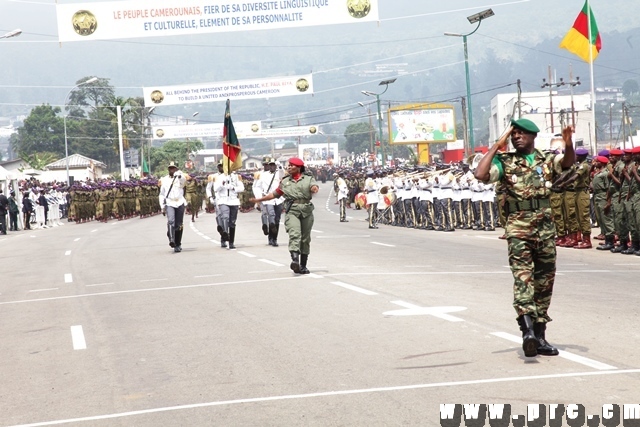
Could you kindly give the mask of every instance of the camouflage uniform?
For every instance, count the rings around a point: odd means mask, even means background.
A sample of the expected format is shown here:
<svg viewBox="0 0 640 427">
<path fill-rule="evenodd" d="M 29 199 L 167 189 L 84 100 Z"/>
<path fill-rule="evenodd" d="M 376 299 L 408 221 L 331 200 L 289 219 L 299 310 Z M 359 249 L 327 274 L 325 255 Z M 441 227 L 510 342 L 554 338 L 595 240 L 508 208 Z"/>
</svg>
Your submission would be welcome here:
<svg viewBox="0 0 640 427">
<path fill-rule="evenodd" d="M 560 173 L 562 156 L 536 150 L 527 158 L 514 152 L 495 154 L 489 178 L 493 182 L 500 182 L 505 193 L 506 234 L 508 243 L 509 261 L 514 279 L 514 300 L 513 304 L 518 316 L 530 315 L 535 323 L 545 323 L 551 321 L 548 312 L 552 294 L 556 268 L 555 227 L 549 200 L 551 184 L 555 175 Z"/>
<path fill-rule="evenodd" d="M 607 204 L 607 193 L 609 186 L 609 171 L 607 167 L 603 167 L 602 170 L 595 174 L 592 181 L 593 197 L 595 203 L 597 223 L 600 227 L 602 236 L 605 236 L 606 249 L 613 249 L 614 233 L 613 217 L 611 211 L 605 212 L 605 208 Z"/>
</svg>

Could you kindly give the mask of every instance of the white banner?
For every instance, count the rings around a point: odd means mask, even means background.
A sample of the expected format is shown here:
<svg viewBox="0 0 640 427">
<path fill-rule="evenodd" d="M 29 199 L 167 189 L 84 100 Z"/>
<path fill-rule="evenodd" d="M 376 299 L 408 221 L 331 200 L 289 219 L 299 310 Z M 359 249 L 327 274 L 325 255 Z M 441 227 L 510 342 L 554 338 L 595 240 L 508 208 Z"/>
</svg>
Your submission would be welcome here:
<svg viewBox="0 0 640 427">
<path fill-rule="evenodd" d="M 339 152 L 338 143 L 327 143 L 323 144 L 301 144 L 298 148 L 298 156 L 308 165 L 321 165 L 335 163 L 339 163 Z"/>
<path fill-rule="evenodd" d="M 162 125 L 153 127 L 153 139 L 176 139 L 191 138 L 214 137 L 222 137 L 224 125 L 223 123 L 214 123 L 210 124 L 178 125 Z M 250 138 L 257 138 L 261 129 L 261 121 L 254 122 L 234 122 L 234 128 L 239 139 Z"/>
<path fill-rule="evenodd" d="M 319 130 L 318 126 L 293 126 L 295 127 L 275 128 L 263 128 L 259 133 L 259 137 L 270 138 L 282 138 L 291 137 L 306 136 L 310 136 L 318 134 Z"/>
<path fill-rule="evenodd" d="M 212 83 L 189 84 L 181 85 L 143 88 L 144 103 L 146 107 L 161 105 L 175 105 L 232 100 L 249 99 L 257 99 L 300 95 L 313 93 L 312 74 L 304 75 L 279 77 Z"/>
<path fill-rule="evenodd" d="M 226 0 L 132 0 L 104 2 L 60 4 L 56 5 L 59 42 L 200 34 L 302 27 L 378 21 L 378 0 L 286 0 L 264 1 L 248 0 L 233 2 Z"/>
</svg>

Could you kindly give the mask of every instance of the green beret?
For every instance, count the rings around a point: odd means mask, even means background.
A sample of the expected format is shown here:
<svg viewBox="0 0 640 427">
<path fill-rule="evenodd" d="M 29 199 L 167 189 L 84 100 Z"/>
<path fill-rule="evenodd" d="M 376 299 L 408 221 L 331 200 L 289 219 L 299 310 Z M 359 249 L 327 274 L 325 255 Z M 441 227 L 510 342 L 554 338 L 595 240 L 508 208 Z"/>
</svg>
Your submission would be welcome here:
<svg viewBox="0 0 640 427">
<path fill-rule="evenodd" d="M 513 127 L 523 130 L 527 132 L 536 134 L 541 131 L 540 130 L 535 123 L 530 120 L 522 118 L 518 120 L 511 119 L 511 123 Z"/>
</svg>

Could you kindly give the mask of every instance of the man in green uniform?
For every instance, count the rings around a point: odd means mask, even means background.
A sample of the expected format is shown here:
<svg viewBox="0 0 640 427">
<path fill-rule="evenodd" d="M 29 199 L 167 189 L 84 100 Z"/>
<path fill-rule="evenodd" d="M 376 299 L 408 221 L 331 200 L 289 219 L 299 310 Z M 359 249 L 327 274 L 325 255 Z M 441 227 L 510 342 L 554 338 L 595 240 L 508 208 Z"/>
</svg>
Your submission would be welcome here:
<svg viewBox="0 0 640 427">
<path fill-rule="evenodd" d="M 595 249 L 602 250 L 609 250 L 614 248 L 614 228 L 613 217 L 610 206 L 607 205 L 607 194 L 609 187 L 609 172 L 608 168 L 609 160 L 606 156 L 598 156 L 595 160 L 595 173 L 591 185 L 595 206 L 597 222 L 605 239 L 604 245 L 600 245 Z"/>
<path fill-rule="evenodd" d="M 623 202 L 623 195 L 626 196 L 626 192 L 623 189 L 624 180 L 623 171 L 630 160 L 630 156 L 628 156 L 621 150 L 614 149 L 610 151 L 610 163 L 614 166 L 609 174 L 610 182 L 609 194 L 610 204 L 613 211 L 615 231 L 619 239 L 619 245 L 610 250 L 614 253 L 622 253 L 628 249 L 629 237 L 629 230 L 627 218 Z"/>
<path fill-rule="evenodd" d="M 310 272 L 307 268 L 307 262 L 310 251 L 311 231 L 314 221 L 313 212 L 314 206 L 311 202 L 312 195 L 318 192 L 319 188 L 314 177 L 310 174 L 305 172 L 304 162 L 298 158 L 290 158 L 288 165 L 288 175 L 284 177 L 275 191 L 260 198 L 251 198 L 250 203 L 257 203 L 284 196 L 286 200 L 283 205 L 285 213 L 285 229 L 289 236 L 289 249 L 292 259 L 290 267 L 296 274 L 309 274 Z"/>
<path fill-rule="evenodd" d="M 575 243 L 572 247 L 579 249 L 588 249 L 592 248 L 591 240 L 590 197 L 588 191 L 591 179 L 590 175 L 591 169 L 587 159 L 589 152 L 583 148 L 579 148 L 575 150 L 577 162 L 574 166 L 574 171 L 567 181 L 567 187 L 573 190 L 567 192 L 567 202 L 572 205 L 574 214 L 573 218 L 575 222 L 576 230 L 576 236 Z M 564 247 L 570 247 L 567 243 Z"/>
<path fill-rule="evenodd" d="M 517 319 L 523 336 L 522 348 L 526 357 L 559 354 L 558 350 L 547 342 L 545 337 L 546 323 L 551 321 L 548 312 L 555 278 L 556 264 L 555 228 L 549 198 L 553 178 L 576 161 L 572 140 L 572 127 L 564 128 L 562 134 L 565 145 L 564 155 L 543 152 L 535 148 L 535 141 L 539 128 L 528 119 L 511 120 L 511 126 L 481 160 L 475 172 L 475 177 L 484 182 L 500 182 L 505 192 L 506 231 L 510 265 L 514 279 L 514 307 L 518 315 Z M 507 145 L 509 136 L 516 152 L 498 153 Z"/>
</svg>

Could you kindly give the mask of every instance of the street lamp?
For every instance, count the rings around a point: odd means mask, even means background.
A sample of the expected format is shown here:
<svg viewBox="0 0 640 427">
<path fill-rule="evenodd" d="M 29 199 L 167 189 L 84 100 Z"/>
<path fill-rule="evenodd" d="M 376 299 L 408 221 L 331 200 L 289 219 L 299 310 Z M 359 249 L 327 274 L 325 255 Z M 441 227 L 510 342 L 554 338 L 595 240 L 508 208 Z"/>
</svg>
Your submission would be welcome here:
<svg viewBox="0 0 640 427">
<path fill-rule="evenodd" d="M 482 21 L 487 18 L 495 15 L 491 8 L 470 16 L 466 18 L 472 24 L 477 22 L 477 27 L 471 32 L 467 34 L 451 33 L 445 31 L 444 36 L 462 37 L 463 41 L 465 64 L 466 81 L 467 103 L 467 121 L 468 123 L 467 130 L 469 137 L 469 144 L 471 153 L 475 152 L 475 144 L 473 128 L 473 121 L 471 95 L 470 78 L 467 43 L 467 38 L 478 30 Z"/>
<path fill-rule="evenodd" d="M 612 109 L 615 105 L 615 103 L 611 103 L 610 105 L 609 114 L 610 118 L 609 122 L 610 136 L 610 141 L 614 140 L 613 139 L 612 134 Z"/>
<path fill-rule="evenodd" d="M 65 112 L 63 115 L 64 129 L 65 149 L 65 153 L 66 173 L 67 187 L 70 187 L 69 167 L 68 142 L 67 133 L 66 119 L 67 115 L 66 112 L 66 108 L 67 100 L 70 94 L 77 88 L 83 85 L 89 84 L 94 82 L 98 80 L 97 76 L 91 78 L 78 84 L 71 89 L 67 94 L 64 101 L 64 106 Z"/>
<path fill-rule="evenodd" d="M 384 91 L 380 93 L 375 93 L 367 91 L 361 91 L 364 95 L 369 96 L 375 96 L 376 98 L 378 113 L 378 124 L 379 130 L 378 141 L 380 141 L 382 152 L 382 158 L 383 162 L 381 166 L 386 167 L 386 155 L 384 145 L 382 142 L 382 118 L 380 100 L 380 96 L 385 93 L 388 89 L 388 85 L 393 83 L 396 81 L 396 77 L 392 79 L 384 80 L 379 83 L 379 86 L 385 85 Z"/>
<path fill-rule="evenodd" d="M 370 153 L 375 155 L 374 156 L 372 163 L 375 167 L 376 164 L 377 158 L 377 151 L 374 145 L 373 138 L 373 132 L 372 121 L 371 117 L 370 106 L 365 106 L 362 102 L 358 102 L 358 105 L 366 109 L 368 113 L 369 125 L 370 147 Z"/>
<path fill-rule="evenodd" d="M 22 32 L 22 30 L 20 29 L 15 29 L 15 30 L 8 32 L 3 35 L 0 36 L 0 39 L 16 37 L 20 35 Z"/>
</svg>

